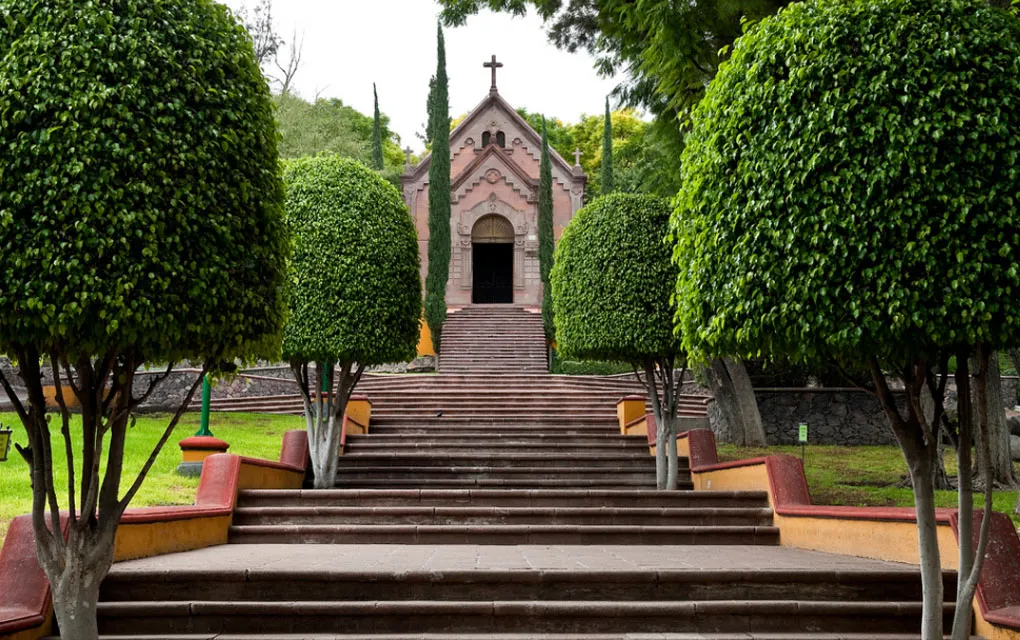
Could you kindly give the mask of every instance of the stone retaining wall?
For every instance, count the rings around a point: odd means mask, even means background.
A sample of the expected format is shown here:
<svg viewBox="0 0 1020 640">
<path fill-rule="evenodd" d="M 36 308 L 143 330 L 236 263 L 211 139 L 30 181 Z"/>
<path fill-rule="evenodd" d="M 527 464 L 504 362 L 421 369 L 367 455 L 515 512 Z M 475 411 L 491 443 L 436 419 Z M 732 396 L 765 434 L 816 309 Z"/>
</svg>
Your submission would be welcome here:
<svg viewBox="0 0 1020 640">
<path fill-rule="evenodd" d="M 809 428 L 809 440 L 810 444 L 855 446 L 874 445 L 892 445 L 896 442 L 884 411 L 877 399 L 869 393 L 856 389 L 811 388 L 799 389 L 774 389 L 756 389 L 755 393 L 767 440 L 770 445 L 790 445 L 798 443 L 799 425 L 805 422 Z"/>
</svg>

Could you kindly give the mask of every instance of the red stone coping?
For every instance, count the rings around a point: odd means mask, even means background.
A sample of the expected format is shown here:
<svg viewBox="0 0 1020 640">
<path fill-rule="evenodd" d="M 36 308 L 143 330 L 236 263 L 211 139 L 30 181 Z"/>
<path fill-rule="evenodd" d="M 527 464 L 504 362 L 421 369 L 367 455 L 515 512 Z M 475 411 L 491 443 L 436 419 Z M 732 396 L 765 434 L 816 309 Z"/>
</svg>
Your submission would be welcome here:
<svg viewBox="0 0 1020 640">
<path fill-rule="evenodd" d="M 764 465 L 769 479 L 770 491 L 775 512 L 784 517 L 826 518 L 916 523 L 916 511 L 912 508 L 880 507 L 861 507 L 812 504 L 801 460 L 791 455 L 774 455 L 729 462 L 719 463 L 714 434 L 711 430 L 694 430 L 679 435 L 677 439 L 688 439 L 690 465 L 692 473 L 706 473 L 730 469 Z M 993 513 L 987 554 L 977 592 L 977 598 L 981 614 L 987 622 L 1020 631 L 1020 549 L 1020 540 L 1010 518 L 1001 513 Z M 936 509 L 936 522 L 951 526 L 958 539 L 958 509 Z M 983 510 L 974 513 L 974 545 L 976 549 Z"/>
<path fill-rule="evenodd" d="M 180 441 L 179 445 L 182 450 L 214 450 L 224 452 L 229 449 L 229 444 L 221 439 L 209 436 L 193 436 Z"/>
<path fill-rule="evenodd" d="M 186 506 L 134 508 L 127 510 L 121 520 L 121 524 L 145 524 L 211 517 L 231 516 L 235 508 L 241 464 L 303 473 L 307 470 L 309 450 L 306 431 L 291 431 L 284 434 L 279 462 L 222 454 L 210 455 L 204 462 L 194 506 Z M 36 558 L 35 539 L 31 515 L 24 515 L 13 519 L 0 552 L 0 637 L 41 627 L 49 618 L 51 596 L 49 583 Z"/>
</svg>

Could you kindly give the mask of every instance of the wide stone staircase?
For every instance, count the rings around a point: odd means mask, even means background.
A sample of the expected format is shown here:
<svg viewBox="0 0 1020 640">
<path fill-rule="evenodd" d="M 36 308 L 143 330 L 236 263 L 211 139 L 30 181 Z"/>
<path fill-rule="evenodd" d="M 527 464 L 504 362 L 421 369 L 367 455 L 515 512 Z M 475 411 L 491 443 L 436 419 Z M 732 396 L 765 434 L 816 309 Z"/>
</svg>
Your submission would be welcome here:
<svg viewBox="0 0 1020 640">
<path fill-rule="evenodd" d="M 630 639 L 691 640 L 902 640 L 919 638 L 921 590 L 917 567 L 783 548 L 763 492 L 654 491 L 654 465 L 643 436 L 624 437 L 599 403 L 568 419 L 553 410 L 554 401 L 541 411 L 524 400 L 541 386 L 521 379 L 505 386 L 517 401 L 491 413 L 444 416 L 393 413 L 373 416 L 371 435 L 349 437 L 333 490 L 242 491 L 227 546 L 118 564 L 103 584 L 99 614 L 101 634 L 107 638 L 379 640 L 587 640 Z M 455 392 L 426 385 L 415 392 L 443 409 Z M 610 397 L 627 381 L 590 381 L 593 397 Z M 542 391 L 569 397 L 573 384 L 548 380 Z M 387 391 L 402 376 L 378 381 L 370 396 Z M 692 487 L 687 461 L 681 460 L 681 487 Z M 946 594 L 955 593 L 954 575 L 946 574 Z M 464 376 L 459 384 L 482 383 L 482 378 Z"/>
<path fill-rule="evenodd" d="M 438 370 L 442 373 L 548 373 L 548 352 L 541 314 L 510 305 L 474 305 L 449 314 L 443 328 L 441 351 L 438 361 Z"/>
<path fill-rule="evenodd" d="M 693 491 L 688 460 L 680 460 L 680 492 L 656 492 L 654 463 L 645 436 L 621 436 L 614 405 L 623 396 L 644 391 L 633 377 L 573 377 L 521 372 L 520 361 L 493 360 L 514 370 L 479 373 L 470 357 L 449 364 L 472 372 L 450 373 L 445 362 L 440 375 L 370 375 L 356 389 L 373 400 L 370 435 L 348 435 L 333 490 L 242 491 L 225 546 L 116 564 L 102 586 L 99 621 L 103 638 L 187 640 L 443 640 L 915 640 L 920 637 L 921 585 L 918 567 L 782 547 L 765 492 Z M 683 397 L 681 415 L 705 423 L 707 398 Z M 260 410 L 300 412 L 293 396 L 264 399 Z M 466 313 L 483 325 L 498 313 L 486 309 L 456 313 Z M 955 574 L 946 572 L 946 595 L 955 594 Z M 443 338 L 457 341 L 475 335 L 465 329 Z M 508 319 L 527 312 L 513 308 L 499 311 Z"/>
</svg>

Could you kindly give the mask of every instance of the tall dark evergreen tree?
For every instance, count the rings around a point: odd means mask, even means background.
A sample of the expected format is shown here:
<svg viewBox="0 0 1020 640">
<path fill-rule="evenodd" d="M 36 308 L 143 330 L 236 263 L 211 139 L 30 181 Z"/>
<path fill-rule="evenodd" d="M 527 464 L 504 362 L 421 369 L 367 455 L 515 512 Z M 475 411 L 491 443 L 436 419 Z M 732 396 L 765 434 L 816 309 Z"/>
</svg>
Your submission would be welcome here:
<svg viewBox="0 0 1020 640">
<path fill-rule="evenodd" d="M 604 129 L 603 137 L 601 167 L 601 195 L 607 195 L 611 193 L 615 190 L 613 168 L 613 144 L 612 123 L 609 99 L 607 96 L 605 106 Z"/>
<path fill-rule="evenodd" d="M 373 168 L 378 171 L 384 170 L 384 164 L 382 144 L 382 134 L 381 119 L 378 96 L 375 83 L 373 83 L 374 105 L 374 118 L 372 138 L 372 154 Z"/>
<path fill-rule="evenodd" d="M 551 341 L 555 339 L 555 331 L 553 319 L 552 295 L 550 277 L 554 259 L 553 202 L 551 164 L 550 160 L 547 127 L 543 117 L 542 126 L 542 147 L 541 151 L 538 220 L 540 274 L 543 287 L 543 301 L 542 306 L 543 320 L 546 337 Z"/>
<path fill-rule="evenodd" d="M 446 302 L 445 298 L 451 252 L 450 223 L 450 149 L 449 144 L 450 124 L 448 98 L 448 81 L 446 69 L 444 36 L 441 25 L 437 25 L 437 68 L 433 93 L 430 101 L 429 128 L 432 140 L 431 161 L 429 171 L 429 219 L 428 268 L 426 279 L 425 317 L 431 331 L 433 342 L 436 349 L 441 349 L 442 326 L 446 318 Z"/>
</svg>

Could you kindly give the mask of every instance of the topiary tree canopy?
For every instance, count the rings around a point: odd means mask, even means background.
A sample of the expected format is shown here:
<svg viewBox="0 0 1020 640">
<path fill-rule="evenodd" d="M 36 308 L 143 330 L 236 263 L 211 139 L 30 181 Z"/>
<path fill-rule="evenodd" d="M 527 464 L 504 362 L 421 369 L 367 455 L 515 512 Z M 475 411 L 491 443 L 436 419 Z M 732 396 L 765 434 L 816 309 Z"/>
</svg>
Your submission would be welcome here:
<svg viewBox="0 0 1020 640">
<path fill-rule="evenodd" d="M 1020 167 L 1020 21 L 1007 13 L 970 0 L 875 0 L 849 3 L 832 0 L 793 5 L 756 26 L 739 41 L 693 116 L 683 160 L 682 186 L 671 227 L 676 240 L 678 324 L 686 347 L 700 355 L 776 356 L 866 365 L 907 458 L 917 501 L 925 590 L 925 638 L 941 638 L 941 592 L 931 482 L 949 356 L 957 356 L 961 407 L 961 584 L 954 637 L 967 637 L 973 590 L 983 555 L 970 549 L 970 429 L 968 355 L 978 355 L 976 382 L 980 396 L 989 350 L 1015 345 L 1020 337 L 1020 272 L 1015 249 L 1020 241 Z M 883 366 L 904 379 L 909 406 L 898 406 L 888 388 Z M 927 387 L 937 399 L 934 421 L 920 411 L 919 393 Z"/>
<path fill-rule="evenodd" d="M 682 359 L 680 340 L 673 334 L 673 309 L 670 302 L 678 271 L 671 262 L 671 250 L 664 241 L 671 211 L 668 201 L 652 196 L 628 194 L 615 194 L 595 199 L 576 214 L 560 239 L 551 276 L 558 351 L 567 357 L 630 362 L 643 373 L 658 423 L 657 470 L 659 488 L 676 488 L 676 432 L 679 383 L 674 374 L 677 363 Z"/>
<path fill-rule="evenodd" d="M 96 638 L 95 606 L 99 586 L 112 561 L 114 536 L 120 519 L 201 380 L 199 375 L 140 474 L 122 491 L 123 451 L 132 413 L 165 376 L 157 376 L 136 390 L 135 371 L 145 364 L 173 363 L 182 359 L 210 363 L 278 352 L 284 307 L 281 296 L 287 254 L 272 102 L 247 34 L 225 7 L 207 0 L 124 0 L 80 3 L 67 0 L 34 3 L 0 0 L 0 244 L 0 349 L 17 361 L 28 400 L 19 400 L 12 380 L 0 379 L 28 434 L 34 502 L 33 517 L 39 560 L 52 586 L 56 617 L 64 637 Z M 58 492 L 53 480 L 51 434 L 43 388 L 43 371 L 61 403 L 65 388 L 81 407 L 82 441 L 72 442 L 68 407 L 62 404 L 52 434 L 67 452 L 70 482 Z M 60 508 L 65 511 L 68 535 L 59 534 Z"/>
<path fill-rule="evenodd" d="M 416 233 L 405 204 L 396 189 L 379 175 L 357 161 L 327 155 L 290 161 L 286 166 L 287 216 L 295 244 L 291 268 L 289 299 L 291 313 L 284 331 L 283 354 L 292 367 L 304 397 L 316 488 L 333 487 L 343 418 L 349 398 L 366 366 L 413 360 L 420 332 L 421 300 L 420 267 Z M 312 385 L 309 363 L 317 363 L 319 387 Z M 334 372 L 337 365 L 341 371 L 338 379 Z"/>
</svg>

